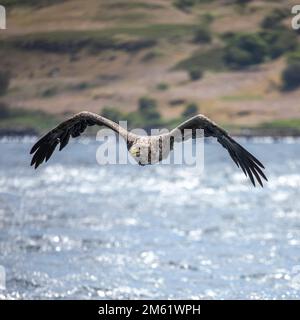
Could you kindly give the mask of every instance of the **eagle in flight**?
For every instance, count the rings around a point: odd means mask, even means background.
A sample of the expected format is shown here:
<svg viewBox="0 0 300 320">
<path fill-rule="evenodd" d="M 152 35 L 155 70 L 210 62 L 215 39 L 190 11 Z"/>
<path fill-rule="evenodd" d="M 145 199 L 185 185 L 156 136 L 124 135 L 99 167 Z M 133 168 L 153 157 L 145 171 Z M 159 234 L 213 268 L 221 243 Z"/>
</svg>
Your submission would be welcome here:
<svg viewBox="0 0 300 320">
<path fill-rule="evenodd" d="M 214 137 L 228 152 L 230 156 L 237 166 L 241 168 L 245 175 L 248 176 L 254 186 L 256 181 L 263 187 L 262 179 L 268 181 L 263 171 L 264 167 L 261 162 L 238 143 L 223 129 L 206 117 L 200 114 L 193 117 L 184 122 L 170 132 L 152 136 L 141 136 L 128 131 L 115 122 L 104 117 L 87 111 L 83 111 L 66 120 L 50 131 L 36 142 L 29 153 L 33 155 L 31 165 L 36 168 L 45 161 L 47 162 L 53 153 L 59 143 L 59 150 L 61 150 L 68 144 L 70 137 L 74 138 L 80 136 L 88 126 L 98 125 L 99 126 L 105 126 L 113 130 L 125 139 L 128 151 L 140 165 L 144 165 L 158 163 L 167 157 L 173 148 L 175 142 L 181 142 L 190 138 L 197 139 L 196 129 L 202 129 L 205 137 Z"/>
</svg>

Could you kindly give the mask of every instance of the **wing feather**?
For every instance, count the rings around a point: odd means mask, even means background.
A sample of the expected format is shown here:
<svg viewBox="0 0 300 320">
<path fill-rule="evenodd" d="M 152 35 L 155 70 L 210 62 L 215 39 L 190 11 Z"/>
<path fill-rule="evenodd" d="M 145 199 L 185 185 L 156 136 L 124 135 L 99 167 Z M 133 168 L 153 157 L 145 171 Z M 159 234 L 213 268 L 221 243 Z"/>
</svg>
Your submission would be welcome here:
<svg viewBox="0 0 300 320">
<path fill-rule="evenodd" d="M 255 180 L 263 187 L 262 179 L 267 180 L 267 176 L 263 173 L 262 169 L 265 169 L 262 163 L 253 155 L 232 138 L 228 134 L 225 130 L 220 127 L 215 123 L 206 117 L 202 115 L 198 115 L 181 124 L 171 132 L 171 135 L 175 135 L 175 140 L 180 141 L 185 140 L 185 134 L 185 130 L 189 129 L 193 131 L 192 135 L 188 134 L 186 137 L 188 138 L 192 137 L 193 138 L 197 137 L 195 131 L 198 129 L 204 129 L 204 137 L 215 137 L 220 144 L 227 150 L 230 156 L 237 166 L 242 169 L 246 177 L 248 177 L 255 187 Z M 176 133 L 180 133 L 180 134 L 176 139 Z"/>
<path fill-rule="evenodd" d="M 80 136 L 85 130 L 89 126 L 95 125 L 106 126 L 115 131 L 119 133 L 124 137 L 128 138 L 126 130 L 121 128 L 118 124 L 110 120 L 95 114 L 88 112 L 84 111 L 77 114 L 71 118 L 63 122 L 56 127 L 50 131 L 36 142 L 32 148 L 29 154 L 33 154 L 31 165 L 35 167 L 35 170 L 45 159 L 46 163 L 50 158 L 55 150 L 59 143 L 59 151 L 66 147 L 69 141 L 71 136 L 74 138 Z"/>
</svg>

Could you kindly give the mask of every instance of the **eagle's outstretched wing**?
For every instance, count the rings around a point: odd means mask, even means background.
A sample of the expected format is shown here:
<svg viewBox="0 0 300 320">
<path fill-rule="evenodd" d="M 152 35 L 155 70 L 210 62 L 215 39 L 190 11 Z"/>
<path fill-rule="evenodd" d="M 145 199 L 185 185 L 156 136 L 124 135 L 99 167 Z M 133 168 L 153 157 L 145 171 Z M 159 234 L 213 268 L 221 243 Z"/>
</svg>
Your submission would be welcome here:
<svg viewBox="0 0 300 320">
<path fill-rule="evenodd" d="M 60 144 L 59 150 L 61 150 L 68 144 L 70 137 L 74 138 L 80 136 L 85 130 L 88 126 L 97 125 L 101 126 L 105 126 L 111 129 L 120 134 L 125 138 L 128 138 L 128 134 L 126 130 L 122 128 L 116 123 L 106 118 L 90 112 L 84 111 L 75 115 L 71 118 L 63 122 L 49 132 L 37 141 L 30 151 L 30 154 L 34 154 L 32 158 L 31 165 L 35 167 L 35 169 L 45 160 L 47 162 L 53 153 L 57 145 Z"/>
<path fill-rule="evenodd" d="M 245 175 L 249 177 L 253 185 L 255 186 L 255 177 L 261 186 L 263 186 L 261 177 L 267 181 L 266 177 L 262 170 L 264 167 L 262 163 L 238 143 L 231 137 L 228 134 L 225 130 L 221 128 L 215 123 L 206 117 L 202 115 L 197 115 L 179 125 L 178 127 L 171 131 L 171 135 L 173 135 L 177 141 L 184 140 L 188 138 L 196 138 L 196 129 L 204 129 L 204 137 L 215 137 L 220 144 L 226 149 L 231 157 L 238 167 L 242 169 Z M 187 132 L 191 132 L 191 135 L 185 135 L 184 133 L 186 129 L 191 129 Z"/>
</svg>

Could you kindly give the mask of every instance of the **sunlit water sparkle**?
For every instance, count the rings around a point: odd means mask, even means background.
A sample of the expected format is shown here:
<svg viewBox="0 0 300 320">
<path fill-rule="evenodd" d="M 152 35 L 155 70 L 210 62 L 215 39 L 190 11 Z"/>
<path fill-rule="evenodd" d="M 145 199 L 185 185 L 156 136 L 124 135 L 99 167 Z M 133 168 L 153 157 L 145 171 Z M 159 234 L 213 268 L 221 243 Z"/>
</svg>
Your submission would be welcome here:
<svg viewBox="0 0 300 320">
<path fill-rule="evenodd" d="M 87 140 L 72 144 L 36 171 L 29 167 L 30 158 L 28 152 L 33 140 L 28 138 L 20 141 L 16 140 L 2 139 L 0 143 L 0 263 L 6 270 L 6 290 L 0 290 L 0 298 L 21 299 L 65 299 L 76 298 L 93 299 L 154 298 L 219 299 L 300 298 L 300 140 L 290 139 L 275 142 L 271 139 L 246 141 L 240 141 L 265 164 L 269 181 L 264 189 L 253 188 L 219 145 L 211 143 L 205 145 L 205 166 L 203 175 L 195 174 L 195 170 L 187 167 L 173 166 L 99 166 L 96 161 L 97 142 Z"/>
</svg>

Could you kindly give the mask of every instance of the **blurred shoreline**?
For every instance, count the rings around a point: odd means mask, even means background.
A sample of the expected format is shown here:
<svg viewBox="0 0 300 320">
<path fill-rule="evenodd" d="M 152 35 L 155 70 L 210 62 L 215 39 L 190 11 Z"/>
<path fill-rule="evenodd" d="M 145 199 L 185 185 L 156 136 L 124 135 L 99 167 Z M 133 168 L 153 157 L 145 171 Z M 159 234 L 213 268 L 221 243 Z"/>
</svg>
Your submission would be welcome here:
<svg viewBox="0 0 300 320">
<path fill-rule="evenodd" d="M 300 137 L 300 130 L 288 128 L 277 129 L 265 128 L 255 128 L 257 129 L 249 128 L 243 128 L 239 129 L 226 130 L 231 136 L 248 138 L 265 137 L 277 138 L 294 137 Z M 47 132 L 40 132 L 33 128 L 29 128 L 27 129 L 0 129 L 0 138 L 9 137 L 17 137 L 40 136 Z M 83 135 L 86 137 L 91 137 L 95 136 L 95 133 L 88 133 Z"/>
</svg>

